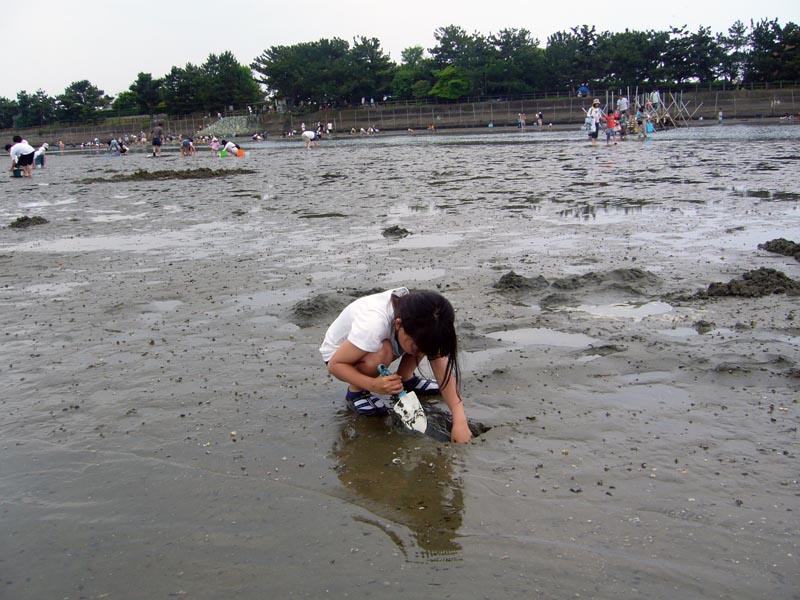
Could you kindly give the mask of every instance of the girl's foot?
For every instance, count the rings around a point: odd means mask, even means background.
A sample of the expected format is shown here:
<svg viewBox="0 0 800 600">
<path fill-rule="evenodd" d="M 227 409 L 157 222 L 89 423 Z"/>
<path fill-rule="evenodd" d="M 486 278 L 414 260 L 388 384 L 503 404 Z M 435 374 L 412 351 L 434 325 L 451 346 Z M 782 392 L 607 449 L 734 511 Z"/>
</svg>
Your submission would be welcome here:
<svg viewBox="0 0 800 600">
<path fill-rule="evenodd" d="M 440 389 L 438 383 L 434 380 L 421 378 L 414 374 L 409 380 L 403 382 L 403 387 L 406 392 L 414 392 L 420 395 L 440 394 Z"/>
<path fill-rule="evenodd" d="M 367 390 L 353 392 L 348 389 L 346 396 L 346 401 L 349 407 L 358 414 L 368 416 L 382 416 L 388 414 L 389 408 L 380 397 L 374 395 Z"/>
</svg>

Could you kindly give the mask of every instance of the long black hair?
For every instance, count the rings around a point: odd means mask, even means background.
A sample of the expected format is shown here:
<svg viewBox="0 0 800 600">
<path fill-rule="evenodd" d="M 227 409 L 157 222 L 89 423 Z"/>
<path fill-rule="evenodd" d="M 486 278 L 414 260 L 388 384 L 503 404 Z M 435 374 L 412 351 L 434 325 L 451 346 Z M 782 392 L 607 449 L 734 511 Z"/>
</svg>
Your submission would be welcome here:
<svg viewBox="0 0 800 600">
<path fill-rule="evenodd" d="M 405 332 L 413 339 L 418 348 L 429 360 L 441 357 L 447 357 L 444 380 L 439 383 L 442 388 L 446 386 L 452 375 L 456 378 L 457 387 L 460 385 L 460 368 L 458 362 L 458 348 L 455 326 L 455 315 L 453 307 L 449 301 L 437 292 L 424 290 L 414 290 L 403 296 L 395 297 L 395 316 L 400 319 Z"/>
</svg>

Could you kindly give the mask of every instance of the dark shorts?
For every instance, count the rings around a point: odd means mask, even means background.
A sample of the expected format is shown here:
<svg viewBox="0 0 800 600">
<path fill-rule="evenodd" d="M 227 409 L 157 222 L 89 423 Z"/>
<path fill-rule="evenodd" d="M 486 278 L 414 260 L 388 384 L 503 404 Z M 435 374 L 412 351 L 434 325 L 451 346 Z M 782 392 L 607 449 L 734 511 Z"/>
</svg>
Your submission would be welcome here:
<svg viewBox="0 0 800 600">
<path fill-rule="evenodd" d="M 152 145 L 158 147 L 162 146 L 162 142 L 161 138 L 155 137 L 152 140 Z"/>
<path fill-rule="evenodd" d="M 589 137 L 594 138 L 598 138 L 598 128 L 595 127 L 594 129 L 590 131 L 589 136 Z"/>
<path fill-rule="evenodd" d="M 34 161 L 34 151 L 28 154 L 20 155 L 17 160 L 17 165 L 21 167 L 27 166 L 31 166 Z"/>
</svg>

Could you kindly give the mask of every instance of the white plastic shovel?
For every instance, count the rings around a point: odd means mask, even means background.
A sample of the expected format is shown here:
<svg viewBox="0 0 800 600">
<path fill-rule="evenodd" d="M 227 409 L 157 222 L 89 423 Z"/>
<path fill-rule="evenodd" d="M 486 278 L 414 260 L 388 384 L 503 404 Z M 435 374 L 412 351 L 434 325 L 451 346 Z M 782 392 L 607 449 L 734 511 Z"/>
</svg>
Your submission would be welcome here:
<svg viewBox="0 0 800 600">
<path fill-rule="evenodd" d="M 397 399 L 394 403 L 393 408 L 394 412 L 399 416 L 406 428 L 420 432 L 425 433 L 427 426 L 427 419 L 420 402 L 415 392 L 407 392 L 404 390 L 398 394 Z M 387 376 L 393 374 L 385 365 L 379 364 L 378 369 L 380 376 Z"/>
</svg>

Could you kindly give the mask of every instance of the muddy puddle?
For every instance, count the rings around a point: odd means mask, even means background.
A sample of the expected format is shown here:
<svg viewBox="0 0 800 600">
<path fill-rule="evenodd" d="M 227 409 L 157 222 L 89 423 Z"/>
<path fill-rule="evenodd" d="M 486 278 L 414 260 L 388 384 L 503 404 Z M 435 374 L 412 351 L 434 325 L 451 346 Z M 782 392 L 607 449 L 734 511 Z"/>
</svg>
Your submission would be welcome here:
<svg viewBox="0 0 800 600">
<path fill-rule="evenodd" d="M 800 281 L 796 127 L 725 126 L 659 133 L 647 142 L 591 148 L 580 131 L 470 135 L 386 136 L 324 140 L 315 151 L 289 140 L 244 145 L 247 157 L 220 159 L 204 148 L 194 158 L 167 151 L 162 157 L 53 154 L 31 179 L 0 179 L 0 301 L 3 329 L 0 357 L 1 596 L 16 599 L 145 597 L 217 598 L 396 596 L 737 598 L 792 597 L 798 588 L 798 390 L 800 323 L 795 285 Z M 317 350 L 328 323 L 356 296 L 399 285 L 440 290 L 457 309 L 464 404 L 476 438 L 466 446 L 448 443 L 449 415 L 437 397 L 425 400 L 431 435 L 409 434 L 385 419 L 359 419 L 344 409 L 344 384 L 329 377 Z M 157 174 L 200 171 L 217 175 L 182 179 Z M 20 218 L 47 220 L 33 228 L 9 227 Z"/>
</svg>

